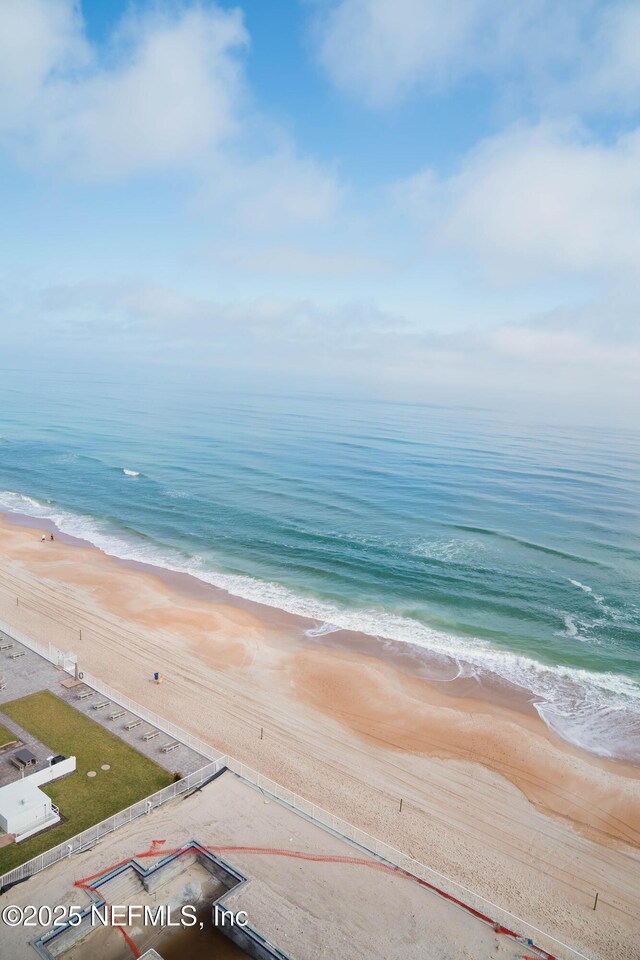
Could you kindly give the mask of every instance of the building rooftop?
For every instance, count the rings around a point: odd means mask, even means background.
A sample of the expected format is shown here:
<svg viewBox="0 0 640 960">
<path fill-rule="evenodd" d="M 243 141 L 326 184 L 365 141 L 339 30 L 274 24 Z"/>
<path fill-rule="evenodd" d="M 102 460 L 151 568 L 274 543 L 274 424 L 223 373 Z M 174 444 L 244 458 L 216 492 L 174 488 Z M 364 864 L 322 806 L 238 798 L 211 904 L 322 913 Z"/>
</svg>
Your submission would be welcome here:
<svg viewBox="0 0 640 960">
<path fill-rule="evenodd" d="M 18 812 L 23 812 L 32 808 L 39 808 L 49 800 L 30 776 L 26 776 L 0 788 L 0 815 L 9 819 Z"/>
<path fill-rule="evenodd" d="M 342 838 L 322 828 L 293 809 L 273 799 L 228 770 L 219 778 L 191 794 L 174 800 L 109 835 L 88 850 L 64 859 L 0 896 L 0 907 L 7 903 L 89 903 L 89 891 L 82 882 L 134 857 L 148 866 L 177 848 L 197 841 L 247 877 L 247 882 L 234 888 L 223 900 L 227 909 L 246 912 L 251 927 L 286 954 L 301 960 L 361 960 L 488 960 L 498 956 L 503 960 L 521 960 L 536 953 L 496 931 L 493 927 Z M 32 940 L 47 933 L 47 928 L 29 929 L 15 927 L 4 931 L 5 947 L 14 960 L 33 957 Z M 90 933 L 69 955 L 69 960 L 84 960 L 96 955 L 91 943 L 96 934 Z M 131 951 L 115 937 L 113 960 L 128 960 Z M 133 927 L 128 930 L 134 942 L 138 936 L 143 951 L 148 945 L 142 932 Z M 185 883 L 181 902 L 193 895 L 193 885 Z M 165 945 L 157 945 L 162 956 Z"/>
<path fill-rule="evenodd" d="M 12 757 L 12 761 L 15 765 L 26 766 L 35 765 L 37 761 L 36 755 L 26 748 L 21 748 L 14 753 Z"/>
</svg>

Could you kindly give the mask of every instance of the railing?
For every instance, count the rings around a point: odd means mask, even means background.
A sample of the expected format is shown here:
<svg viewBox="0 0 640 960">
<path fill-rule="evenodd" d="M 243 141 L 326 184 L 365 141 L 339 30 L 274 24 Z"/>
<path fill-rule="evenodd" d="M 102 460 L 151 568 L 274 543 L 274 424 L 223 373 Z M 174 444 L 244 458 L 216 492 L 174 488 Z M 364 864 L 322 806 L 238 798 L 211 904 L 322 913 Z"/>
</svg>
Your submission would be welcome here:
<svg viewBox="0 0 640 960">
<path fill-rule="evenodd" d="M 85 671 L 82 678 L 87 685 L 214 762 L 98 825 L 29 861 L 0 878 L 0 890 L 39 871 L 61 859 L 96 843 L 100 838 L 182 793 L 202 783 L 225 766 L 265 792 L 342 838 L 352 842 L 377 857 L 423 881 L 450 898 L 462 900 L 466 906 L 484 915 L 489 915 L 493 921 L 516 932 L 533 947 L 537 946 L 563 960 L 589 960 L 588 957 L 450 878 L 432 869 L 291 791 L 239 761 L 215 751 L 207 744 L 132 700 Z M 46 648 L 21 632 L 0 621 L 0 631 L 58 666 L 63 652 L 51 644 Z"/>
<path fill-rule="evenodd" d="M 16 640 L 29 648 L 51 662 L 57 663 L 57 660 L 52 659 L 50 649 L 46 648 L 41 644 L 29 637 L 23 634 L 18 630 L 13 627 L 9 626 L 4 622 L 0 621 L 0 632 L 8 639 Z M 49 648 L 52 646 L 49 643 Z"/>
<path fill-rule="evenodd" d="M 83 682 L 111 700 L 187 746 L 206 759 L 215 760 L 221 757 L 221 752 L 214 750 L 211 746 L 164 718 L 147 709 L 87 672 L 83 672 Z"/>
<path fill-rule="evenodd" d="M 204 783 L 225 766 L 224 760 L 217 760 L 123 810 L 17 867 L 0 877 L 0 892 L 14 884 L 28 878 L 61 860 L 92 846 L 105 836 L 158 808 L 165 803 Z"/>
<path fill-rule="evenodd" d="M 83 682 L 114 702 L 118 704 L 192 749 L 206 759 L 216 760 L 221 754 L 206 743 L 164 718 L 147 709 L 85 671 L 83 675 Z M 64 658 L 70 656 L 51 643 L 46 647 L 22 632 L 0 621 L 0 631 L 33 651 L 56 666 L 62 665 Z"/>
<path fill-rule="evenodd" d="M 490 916 L 491 920 L 519 934 L 519 939 L 556 956 L 568 960 L 590 960 L 585 955 L 448 877 L 430 868 L 383 841 L 377 839 L 344 820 L 296 794 L 267 777 L 231 757 L 227 756 L 224 763 L 228 768 L 274 798 L 286 804 L 324 828 L 357 845 L 366 851 L 420 880 L 425 882 L 449 898 L 462 900 L 465 906 L 481 914 Z"/>
</svg>

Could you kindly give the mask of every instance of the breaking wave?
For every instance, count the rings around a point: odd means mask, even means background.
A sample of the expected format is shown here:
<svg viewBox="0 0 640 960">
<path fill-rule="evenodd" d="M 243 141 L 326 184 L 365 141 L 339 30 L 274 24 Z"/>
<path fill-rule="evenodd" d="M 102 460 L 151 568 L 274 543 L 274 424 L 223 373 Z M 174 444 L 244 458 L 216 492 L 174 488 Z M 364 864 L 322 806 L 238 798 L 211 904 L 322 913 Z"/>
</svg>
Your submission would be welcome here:
<svg viewBox="0 0 640 960">
<path fill-rule="evenodd" d="M 5 491 L 0 493 L 0 509 L 52 521 L 63 532 L 91 543 L 106 553 L 119 558 L 141 562 L 188 574 L 237 596 L 311 619 L 316 623 L 305 632 L 311 637 L 321 637 L 337 630 L 355 631 L 386 640 L 410 644 L 432 653 L 452 658 L 479 674 L 490 674 L 528 691 L 535 709 L 550 729 L 569 742 L 601 756 L 640 761 L 640 684 L 626 676 L 571 667 L 547 665 L 528 656 L 496 648 L 488 641 L 478 637 L 464 637 L 433 628 L 418 620 L 376 608 L 349 609 L 316 597 L 301 595 L 278 583 L 212 569 L 202 557 L 184 554 L 139 535 L 121 533 L 108 521 L 68 511 L 49 501 L 43 502 L 22 494 Z M 575 637 L 578 628 L 568 618 L 565 624 L 568 633 Z M 588 593 L 584 586 L 576 581 L 574 585 Z"/>
</svg>

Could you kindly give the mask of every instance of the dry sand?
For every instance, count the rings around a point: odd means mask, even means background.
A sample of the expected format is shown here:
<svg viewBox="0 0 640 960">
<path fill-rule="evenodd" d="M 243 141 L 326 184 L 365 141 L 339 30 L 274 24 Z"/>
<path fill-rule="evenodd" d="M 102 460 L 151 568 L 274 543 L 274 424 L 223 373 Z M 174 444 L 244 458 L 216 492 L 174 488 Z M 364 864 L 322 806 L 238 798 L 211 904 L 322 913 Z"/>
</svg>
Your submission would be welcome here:
<svg viewBox="0 0 640 960">
<path fill-rule="evenodd" d="M 281 783 L 473 889 L 594 958 L 638 960 L 640 952 L 640 772 L 637 767 L 600 760 L 568 746 L 551 734 L 537 717 L 502 703 L 443 694 L 439 688 L 379 657 L 308 642 L 294 620 L 257 606 L 239 603 L 185 577 L 169 578 L 108 557 L 92 547 L 40 541 L 40 530 L 0 523 L 0 617 L 37 638 L 77 652 L 82 666 L 125 693 Z M 154 669 L 167 677 L 160 687 L 150 681 Z M 595 893 L 599 893 L 598 911 L 592 910 Z"/>
<path fill-rule="evenodd" d="M 160 854 L 188 845 L 194 839 L 206 846 L 246 848 L 220 851 L 219 855 L 249 880 L 223 897 L 226 909 L 245 911 L 250 925 L 296 960 L 525 960 L 531 951 L 405 877 L 380 870 L 380 864 L 276 802 L 265 802 L 263 795 L 228 772 L 200 792 L 176 801 L 104 838 L 98 847 L 61 862 L 1 896 L 0 908 L 9 903 L 22 907 L 30 903 L 87 905 L 87 894 L 73 885 L 77 880 L 100 873 L 134 855 L 157 849 Z M 99 889 L 110 904 L 173 905 L 176 913 L 180 902 L 194 903 L 194 891 L 185 888 L 188 883 L 198 886 L 205 870 L 181 873 L 146 896 L 134 874 L 122 874 Z M 98 927 L 63 956 L 64 960 L 121 960 L 131 956 L 119 932 Z M 30 941 L 46 930 L 16 927 L 3 934 L 3 946 L 12 960 L 28 960 L 34 956 Z M 127 929 L 139 949 L 154 946 L 163 955 L 162 941 L 137 923 Z M 155 865 L 155 856 L 140 858 L 144 867 Z M 336 858 L 355 858 L 365 863 L 336 862 Z M 206 952 L 209 958 L 219 957 L 217 948 Z M 278 855 L 254 850 L 278 850 Z M 185 944 L 184 956 L 193 956 Z"/>
</svg>

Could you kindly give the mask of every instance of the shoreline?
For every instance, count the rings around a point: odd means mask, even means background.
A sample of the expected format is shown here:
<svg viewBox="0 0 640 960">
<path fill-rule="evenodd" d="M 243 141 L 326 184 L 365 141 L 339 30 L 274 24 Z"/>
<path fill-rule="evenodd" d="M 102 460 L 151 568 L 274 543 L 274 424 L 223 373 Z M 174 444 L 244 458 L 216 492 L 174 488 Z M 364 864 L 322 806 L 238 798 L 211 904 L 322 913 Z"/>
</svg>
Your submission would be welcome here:
<svg viewBox="0 0 640 960">
<path fill-rule="evenodd" d="M 20 531 L 54 532 L 56 541 L 41 544 L 47 551 L 62 544 L 130 574 L 141 576 L 189 602 L 206 605 L 223 613 L 235 627 L 244 614 L 251 618 L 252 633 L 263 632 L 268 643 L 291 661 L 292 686 L 299 700 L 348 726 L 357 736 L 411 752 L 426 752 L 433 757 L 474 760 L 508 777 L 532 801 L 541 803 L 541 793 L 523 778 L 508 773 L 496 757 L 503 751 L 496 741 L 491 755 L 483 755 L 463 743 L 463 736 L 450 737 L 452 711 L 464 718 L 481 716 L 497 719 L 544 739 L 566 757 L 586 761 L 593 766 L 640 783 L 640 765 L 617 759 L 602 757 L 569 743 L 546 725 L 534 708 L 532 692 L 508 683 L 483 683 L 477 676 L 435 678 L 429 652 L 402 642 L 388 641 L 343 629 L 311 638 L 305 631 L 318 625 L 315 620 L 234 595 L 197 577 L 148 563 L 107 554 L 93 543 L 60 531 L 53 521 L 0 511 L 0 535 L 7 526 Z M 372 707 L 367 696 L 369 691 L 357 681 L 357 673 L 368 674 L 370 684 L 401 691 L 408 698 L 427 704 L 431 713 L 425 724 L 439 736 L 420 736 L 411 730 L 411 723 L 392 723 L 393 737 L 381 737 L 372 732 L 381 724 L 376 714 L 385 702 L 385 692 L 378 694 Z M 238 649 L 243 645 L 234 639 L 235 654 L 227 649 L 227 666 L 246 667 L 246 658 Z M 332 700 L 359 701 L 364 695 L 364 712 L 340 709 Z M 341 698 L 337 697 L 336 685 L 350 672 L 356 675 Z M 332 687 L 328 691 L 322 661 L 333 663 Z M 211 657 L 212 651 L 197 643 L 197 653 L 205 658 Z M 443 669 L 453 673 L 458 663 L 452 657 Z M 447 711 L 447 721 L 443 724 L 436 716 L 438 711 Z M 183 626 L 193 628 L 196 624 L 191 616 Z M 640 809 L 637 840 L 640 847 Z M 563 816 L 562 812 L 554 808 L 550 812 Z"/>
<path fill-rule="evenodd" d="M 462 657 L 436 652 L 405 640 L 401 641 L 342 628 L 320 633 L 323 625 L 313 618 L 241 596 L 189 573 L 175 570 L 142 560 L 124 558 L 107 552 L 90 541 L 64 532 L 52 520 L 3 509 L 0 513 L 0 522 L 20 527 L 55 533 L 58 542 L 97 551 L 125 569 L 141 571 L 156 577 L 173 590 L 188 598 L 235 607 L 247 611 L 269 627 L 289 636 L 300 644 L 370 657 L 389 665 L 407 675 L 427 682 L 438 695 L 460 699 L 479 700 L 540 721 L 553 740 L 571 749 L 605 761 L 640 768 L 640 744 L 637 758 L 608 756 L 576 743 L 554 730 L 536 710 L 535 705 L 547 702 L 528 688 L 487 669 L 480 671 Z"/>
<path fill-rule="evenodd" d="M 90 541 L 65 533 L 58 528 L 54 521 L 0 509 L 0 523 L 54 533 L 57 541 L 71 546 L 94 550 L 126 569 L 143 572 L 155 577 L 183 596 L 208 602 L 236 607 L 255 616 L 270 628 L 284 632 L 305 646 L 327 648 L 374 658 L 393 666 L 409 676 L 418 678 L 437 686 L 445 696 L 486 700 L 531 717 L 539 717 L 532 704 L 536 697 L 530 691 L 496 677 L 493 685 L 475 675 L 458 676 L 460 668 L 459 659 L 438 654 L 405 641 L 397 641 L 339 628 L 329 632 L 309 635 L 307 631 L 318 628 L 318 620 L 233 594 L 223 588 L 185 572 L 176 571 L 153 563 L 121 557 L 107 553 Z"/>
<path fill-rule="evenodd" d="M 621 956 L 640 934 L 640 897 L 636 884 L 640 863 L 640 770 L 636 766 L 592 756 L 558 739 L 537 716 L 472 696 L 468 690 L 454 697 L 451 683 L 435 683 L 361 650 L 340 650 L 304 636 L 304 622 L 273 610 L 262 619 L 252 602 L 235 603 L 204 583 L 201 588 L 182 575 L 170 581 L 132 561 L 121 561 L 59 533 L 54 542 L 40 543 L 40 533 L 52 527 L 38 520 L 23 524 L 0 519 L 0 619 L 40 640 L 77 653 L 80 665 L 127 696 L 285 786 L 573 945 L 591 957 Z M 596 916 L 592 910 L 594 883 L 602 904 Z M 164 684 L 152 683 L 154 669 L 164 674 Z"/>
</svg>

